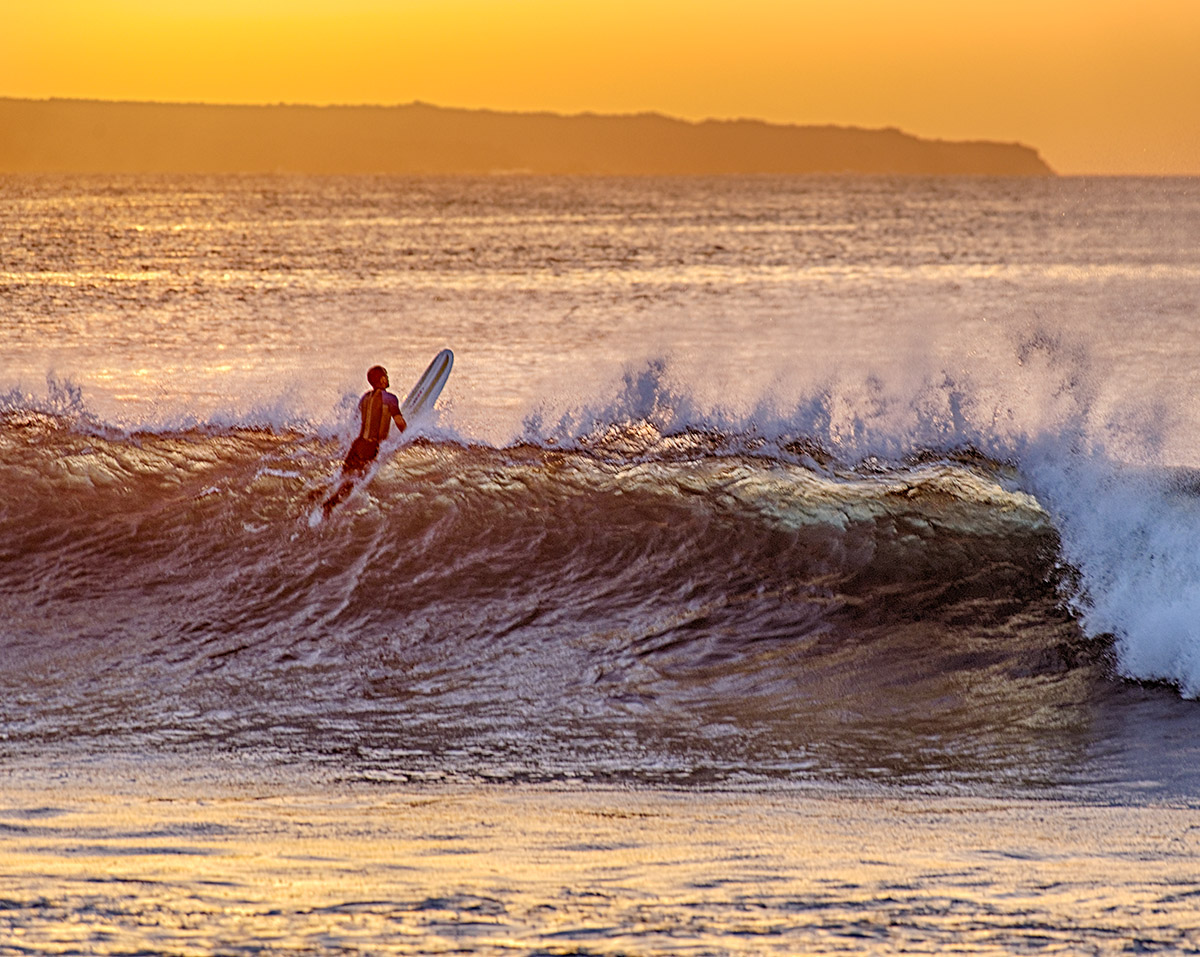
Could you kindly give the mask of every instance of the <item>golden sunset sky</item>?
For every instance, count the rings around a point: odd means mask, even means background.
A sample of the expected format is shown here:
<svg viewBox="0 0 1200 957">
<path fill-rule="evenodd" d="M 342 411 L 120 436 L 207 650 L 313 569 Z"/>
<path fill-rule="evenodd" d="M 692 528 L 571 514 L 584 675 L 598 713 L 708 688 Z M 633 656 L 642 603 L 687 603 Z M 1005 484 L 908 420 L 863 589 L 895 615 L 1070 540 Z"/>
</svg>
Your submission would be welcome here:
<svg viewBox="0 0 1200 957">
<path fill-rule="evenodd" d="M 928 138 L 1018 141 L 1034 146 L 1060 174 L 1200 174 L 1200 0 L 91 0 L 22 0 L 7 5 L 0 31 L 0 96 L 237 103 L 400 104 L 418 100 L 444 106 L 527 111 L 626 113 L 651 111 L 689 119 L 751 117 L 782 123 L 894 127 Z"/>
</svg>

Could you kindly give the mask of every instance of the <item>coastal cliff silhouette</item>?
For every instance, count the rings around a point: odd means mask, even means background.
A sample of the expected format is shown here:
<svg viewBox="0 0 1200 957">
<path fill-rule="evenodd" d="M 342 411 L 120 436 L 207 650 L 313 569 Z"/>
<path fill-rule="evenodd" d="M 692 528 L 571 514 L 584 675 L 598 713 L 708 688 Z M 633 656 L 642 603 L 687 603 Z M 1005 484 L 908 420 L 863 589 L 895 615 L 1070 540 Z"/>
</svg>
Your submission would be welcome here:
<svg viewBox="0 0 1200 957">
<path fill-rule="evenodd" d="M 504 173 L 627 175 L 844 174 L 1040 176 L 1054 174 L 1034 149 L 1018 143 L 926 141 L 896 129 L 780 125 L 754 120 L 689 122 L 660 115 L 566 115 L 443 108 L 420 103 L 401 106 L 234 106 L 62 100 L 0 99 L 0 172 L 127 173 L 489 174 Z"/>
</svg>

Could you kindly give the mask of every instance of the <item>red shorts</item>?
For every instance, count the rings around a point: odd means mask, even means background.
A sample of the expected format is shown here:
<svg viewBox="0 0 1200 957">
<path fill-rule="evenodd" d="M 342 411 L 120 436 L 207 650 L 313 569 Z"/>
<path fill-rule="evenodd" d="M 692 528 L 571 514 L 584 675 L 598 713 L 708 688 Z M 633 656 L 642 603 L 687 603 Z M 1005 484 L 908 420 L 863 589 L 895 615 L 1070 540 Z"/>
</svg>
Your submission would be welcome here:
<svg viewBox="0 0 1200 957">
<path fill-rule="evenodd" d="M 360 474 L 366 471 L 372 461 L 378 456 L 379 444 L 359 437 L 354 440 L 346 457 L 343 467 L 343 474 Z"/>
</svg>

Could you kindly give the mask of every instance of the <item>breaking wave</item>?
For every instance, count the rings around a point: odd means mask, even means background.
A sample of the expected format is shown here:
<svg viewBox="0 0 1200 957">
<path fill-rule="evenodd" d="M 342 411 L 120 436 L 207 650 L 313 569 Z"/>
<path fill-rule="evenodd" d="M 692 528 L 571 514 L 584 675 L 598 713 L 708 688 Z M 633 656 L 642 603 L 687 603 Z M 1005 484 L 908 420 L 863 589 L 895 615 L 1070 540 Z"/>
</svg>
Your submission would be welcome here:
<svg viewBox="0 0 1200 957">
<path fill-rule="evenodd" d="M 1200 513 L 1190 474 L 1120 468 L 1094 447 L 1036 437 L 987 439 L 953 388 L 916 410 L 920 427 L 879 440 L 865 421 L 837 436 L 818 396 L 786 428 L 760 410 L 738 421 L 690 413 L 654 364 L 626 376 L 623 395 L 595 410 L 526 418 L 524 435 L 503 447 L 469 440 L 439 422 L 389 454 L 367 489 L 315 529 L 306 518 L 334 479 L 344 444 L 337 436 L 264 424 L 149 431 L 114 430 L 90 418 L 68 386 L 41 406 L 10 394 L 0 440 L 0 605 L 6 625 L 1 655 L 9 741 L 138 740 L 155 747 L 213 740 L 325 761 L 369 777 L 651 777 L 657 780 L 821 773 L 1055 778 L 1064 772 L 1117 676 L 1173 683 L 1185 696 L 1200 693 L 1195 542 Z"/>
</svg>

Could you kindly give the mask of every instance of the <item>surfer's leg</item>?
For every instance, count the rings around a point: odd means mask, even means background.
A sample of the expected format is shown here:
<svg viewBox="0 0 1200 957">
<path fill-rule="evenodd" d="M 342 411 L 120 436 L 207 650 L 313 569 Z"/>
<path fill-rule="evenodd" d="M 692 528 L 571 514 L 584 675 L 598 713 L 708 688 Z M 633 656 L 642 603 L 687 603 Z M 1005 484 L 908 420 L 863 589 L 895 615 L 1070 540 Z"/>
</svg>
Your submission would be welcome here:
<svg viewBox="0 0 1200 957">
<path fill-rule="evenodd" d="M 338 489 L 324 502 L 322 508 L 326 518 L 334 508 L 349 496 L 355 485 L 355 481 L 349 480 L 342 483 Z"/>
<path fill-rule="evenodd" d="M 325 500 L 322 506 L 325 517 L 329 516 L 330 512 L 350 495 L 359 480 L 363 478 L 369 470 L 371 462 L 377 457 L 379 449 L 378 444 L 359 438 L 354 440 L 344 462 L 341 476 L 344 480 L 334 493 Z"/>
</svg>

